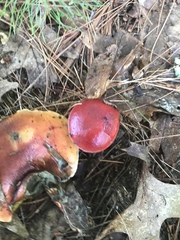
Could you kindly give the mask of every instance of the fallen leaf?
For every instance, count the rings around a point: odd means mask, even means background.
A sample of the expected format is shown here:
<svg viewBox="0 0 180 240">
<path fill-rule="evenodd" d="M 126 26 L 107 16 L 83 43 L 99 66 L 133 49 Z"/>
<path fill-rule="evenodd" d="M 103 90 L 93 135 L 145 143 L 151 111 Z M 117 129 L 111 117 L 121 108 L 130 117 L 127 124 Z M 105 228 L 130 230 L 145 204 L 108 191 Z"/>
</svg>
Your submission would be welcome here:
<svg viewBox="0 0 180 240">
<path fill-rule="evenodd" d="M 127 113 L 133 110 L 137 111 L 142 117 L 144 116 L 147 118 L 151 117 L 153 112 L 156 111 L 162 112 L 169 113 L 176 116 L 180 116 L 180 92 L 175 92 L 173 89 L 171 92 L 167 90 L 162 89 L 155 87 L 157 88 L 147 89 L 142 89 L 142 92 L 141 97 L 137 91 L 127 90 L 124 94 L 123 92 L 124 99 L 127 103 L 126 104 L 126 109 L 124 106 L 123 110 L 127 112 Z M 121 106 L 121 104 L 119 104 L 119 109 Z"/>
<path fill-rule="evenodd" d="M 180 33 L 178 29 L 180 28 L 180 17 L 179 19 L 180 13 L 180 5 L 175 3 L 174 3 L 172 11 L 169 17 L 170 24 L 167 24 L 166 31 L 163 32 L 166 34 L 166 43 L 173 53 L 172 57 L 171 55 L 172 61 L 174 57 L 179 57 L 180 51 L 180 43 L 179 39 L 180 37 Z"/>
<path fill-rule="evenodd" d="M 24 224 L 22 224 L 22 223 L 19 218 L 18 218 L 16 214 L 14 214 L 13 217 L 12 221 L 9 223 L 0 222 L 0 230 L 1 234 L 0 237 L 1 240 L 5 239 L 5 236 L 6 236 L 7 238 L 8 233 L 3 231 L 1 231 L 1 229 L 4 229 L 5 228 L 9 230 L 9 231 L 15 233 L 13 234 L 17 234 L 18 238 L 15 239 L 22 239 L 20 238 L 27 239 L 29 238 L 29 234 L 26 229 Z M 9 233 L 9 239 L 13 239 L 10 237 L 12 237 Z M 2 235 L 6 235 L 4 236 Z"/>
<path fill-rule="evenodd" d="M 19 84 L 16 82 L 8 82 L 10 81 L 0 79 L 0 101 L 2 101 L 1 97 L 7 92 L 10 90 L 18 88 Z"/>
<path fill-rule="evenodd" d="M 138 45 L 133 49 L 132 49 L 130 53 L 127 55 L 118 59 L 117 58 L 114 64 L 113 69 L 113 70 L 115 73 L 115 78 L 121 77 L 124 71 L 128 70 L 128 69 L 131 65 L 133 62 L 135 58 L 137 58 L 140 52 L 140 46 Z"/>
<path fill-rule="evenodd" d="M 132 74 L 133 79 L 137 80 L 141 78 L 143 78 L 144 72 L 137 67 L 139 66 L 135 66 L 133 69 Z"/>
<path fill-rule="evenodd" d="M 124 98 L 123 97 L 121 101 L 116 101 L 117 96 L 109 98 L 108 99 L 109 101 L 116 104 L 117 109 L 125 116 L 131 119 L 131 120 L 139 122 L 145 119 L 146 120 L 147 120 L 152 117 L 154 112 L 161 112 L 162 110 L 147 104 L 146 105 L 145 101 L 143 105 L 143 100 L 141 103 L 135 100 L 133 101 L 129 101 L 133 99 L 131 99 L 131 95 L 132 94 L 128 95 L 128 91 Z M 139 96 L 138 98 L 140 99 L 141 97 Z"/>
<path fill-rule="evenodd" d="M 29 83 L 33 86 L 39 88 L 40 88 L 44 91 L 46 85 L 46 81 L 47 77 L 50 82 L 57 82 L 57 77 L 53 70 L 50 66 L 45 67 L 45 62 L 43 57 L 36 49 L 31 46 L 24 36 L 19 34 L 10 37 L 8 42 L 4 45 L 3 46 L 2 51 L 2 55 L 4 54 L 8 54 L 8 55 L 11 60 L 11 61 L 5 64 L 0 64 L 0 76 L 4 78 L 16 71 L 18 69 L 25 68 L 27 73 Z"/>
<path fill-rule="evenodd" d="M 1 42 L 4 46 L 6 44 L 9 38 L 8 37 L 4 32 L 0 32 L 0 36 Z"/>
<path fill-rule="evenodd" d="M 166 30 L 167 26 L 165 25 L 163 26 L 163 22 L 165 22 L 167 16 L 169 12 L 169 7 L 164 7 L 163 9 L 164 15 L 163 13 L 160 17 L 159 15 L 159 11 L 156 11 L 151 9 L 148 13 L 148 18 L 146 13 L 145 15 L 144 13 L 144 22 L 141 23 L 145 26 L 141 29 L 141 36 L 144 36 L 144 52 L 141 59 L 141 62 L 144 67 L 145 74 L 148 74 L 148 71 L 154 72 L 157 74 L 158 70 L 160 72 L 165 69 L 167 68 L 167 66 L 166 62 L 168 62 L 168 53 L 167 40 L 168 36 L 165 35 Z M 159 30 L 163 27 L 163 32 Z M 147 34 L 146 29 L 148 29 L 149 34 Z M 149 1 L 146 1 L 146 2 L 148 6 Z M 141 21 L 143 21 L 142 18 Z"/>
<path fill-rule="evenodd" d="M 172 117 L 168 115 L 166 118 L 165 125 L 163 133 L 163 137 L 161 143 L 161 148 L 163 152 L 164 156 L 164 161 L 169 164 L 172 165 L 177 162 L 180 155 L 180 117 L 175 117 L 177 116 Z M 172 136 L 170 137 L 165 137 L 167 136 Z"/>
<path fill-rule="evenodd" d="M 149 121 L 150 125 L 151 137 L 150 135 L 149 148 L 152 149 L 155 153 L 159 153 L 160 148 L 162 140 L 162 137 L 164 133 L 165 128 L 165 124 L 167 120 L 168 116 L 169 115 L 164 114 L 160 114 L 155 121 Z"/>
<path fill-rule="evenodd" d="M 94 60 L 94 61 L 88 72 L 85 82 L 85 92 L 88 98 L 98 98 L 102 96 L 110 86 L 111 83 L 113 82 L 109 80 L 112 72 L 113 63 L 116 56 L 117 49 L 117 45 L 113 44 L 107 48 L 106 52 L 98 55 Z"/>
<path fill-rule="evenodd" d="M 96 240 L 100 240 L 114 232 L 122 232 L 127 234 L 131 240 L 143 239 L 152 240 L 156 240 L 160 239 L 160 230 L 161 226 L 165 219 L 170 218 L 180 218 L 180 185 L 175 185 L 163 183 L 157 179 L 145 169 L 140 181 L 135 202 L 128 208 L 122 213 L 117 216 L 106 228 L 100 235 L 96 237 Z"/>
<path fill-rule="evenodd" d="M 111 36 L 103 35 L 99 33 L 97 33 L 95 38 L 94 39 L 93 47 L 93 51 L 97 53 L 104 53 L 109 46 L 116 43 L 115 39 Z"/>
<path fill-rule="evenodd" d="M 104 53 L 109 46 L 113 44 L 115 44 L 118 46 L 118 50 L 117 48 L 118 54 L 117 52 L 118 57 L 124 57 L 128 55 L 135 47 L 139 42 L 140 44 L 139 40 L 129 33 L 122 29 L 117 29 L 117 33 L 113 37 L 110 35 L 103 35 L 99 33 L 97 33 L 94 39 L 93 50 L 94 52 L 99 53 Z"/>
<path fill-rule="evenodd" d="M 153 6 L 154 5 L 158 2 L 155 0 L 148 0 L 150 1 L 144 0 L 140 0 L 138 1 L 141 6 L 147 9 L 151 9 Z"/>
<path fill-rule="evenodd" d="M 155 93 L 156 95 L 156 100 L 152 103 L 154 107 L 160 108 L 166 111 L 166 112 L 176 116 L 180 116 L 180 92 L 174 92 L 172 89 L 172 92 L 161 89 L 161 90 L 162 91 L 158 91 L 154 89 L 154 93 L 151 91 L 149 91 L 149 94 L 153 94 L 151 95 L 154 99 Z M 159 92 L 159 96 L 158 97 L 158 92 Z"/>
<path fill-rule="evenodd" d="M 47 25 L 45 25 L 42 29 L 42 38 L 51 49 L 55 49 L 53 48 L 57 47 L 58 44 L 57 39 L 58 36 L 56 32 L 51 28 Z"/>
<path fill-rule="evenodd" d="M 174 68 L 175 76 L 179 78 L 180 78 L 180 58 L 179 57 L 175 57 L 174 62 L 174 66 L 175 64 Z"/>
<path fill-rule="evenodd" d="M 81 40 L 75 38 L 75 36 L 73 39 L 73 34 L 68 34 L 68 38 L 65 33 L 65 35 L 59 38 L 57 32 L 55 31 L 47 25 L 45 25 L 42 29 L 42 39 L 48 44 L 49 48 L 55 51 L 56 51 L 57 55 L 60 56 L 69 58 L 74 59 L 78 59 L 80 55 L 80 52 L 78 48 L 77 47 L 81 41 Z M 59 42 L 61 42 L 61 44 L 59 47 Z M 74 44 L 73 42 L 74 40 Z"/>
<path fill-rule="evenodd" d="M 180 66 L 179 65 L 174 67 L 175 75 L 176 77 L 180 78 Z"/>
<path fill-rule="evenodd" d="M 59 182 L 57 178 L 56 184 L 55 188 L 47 188 L 47 192 L 57 206 L 60 208 L 64 215 L 65 220 L 73 231 L 77 231 L 81 234 L 86 230 L 87 230 L 94 225 L 93 221 L 89 215 L 88 214 L 88 209 L 79 193 L 75 188 L 72 182 L 70 181 L 69 181 L 65 183 Z"/>
<path fill-rule="evenodd" d="M 81 36 L 82 42 L 87 48 L 92 49 L 93 47 L 94 41 L 95 43 L 97 38 L 98 40 L 97 34 L 94 32 L 92 32 L 88 30 L 84 30 L 83 32 L 82 30 Z"/>
<path fill-rule="evenodd" d="M 31 6 L 31 19 L 32 23 L 31 28 L 33 25 L 33 28 L 37 28 L 42 29 L 45 25 L 46 21 L 46 17 L 50 10 L 49 4 L 46 5 L 46 6 L 42 4 L 35 4 Z"/>
<path fill-rule="evenodd" d="M 149 148 L 147 146 L 141 145 L 133 142 L 129 143 L 131 144 L 131 146 L 127 148 L 123 149 L 121 149 L 127 153 L 127 154 L 131 156 L 136 157 L 146 162 L 148 162 L 150 160 L 149 157 Z"/>
<path fill-rule="evenodd" d="M 68 47 L 68 49 L 64 51 L 61 55 L 63 57 L 69 58 L 72 59 L 78 59 L 80 56 L 81 48 L 78 47 L 81 45 L 81 41 L 78 45 L 78 42 L 75 46 L 75 43 L 74 46 Z"/>
</svg>

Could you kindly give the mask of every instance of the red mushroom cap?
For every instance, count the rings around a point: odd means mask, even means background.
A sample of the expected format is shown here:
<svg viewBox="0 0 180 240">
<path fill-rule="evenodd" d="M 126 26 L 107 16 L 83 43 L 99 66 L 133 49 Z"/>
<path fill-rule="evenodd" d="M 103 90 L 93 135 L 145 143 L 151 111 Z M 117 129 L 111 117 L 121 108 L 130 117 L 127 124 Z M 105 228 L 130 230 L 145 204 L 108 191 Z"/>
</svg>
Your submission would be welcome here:
<svg viewBox="0 0 180 240">
<path fill-rule="evenodd" d="M 99 99 L 89 99 L 74 106 L 70 113 L 68 120 L 68 128 L 70 136 L 73 142 L 82 150 L 86 152 L 94 153 L 102 151 L 109 147 L 115 139 L 119 129 L 120 123 L 119 119 L 120 115 L 118 111 L 113 107 L 105 103 Z"/>
</svg>

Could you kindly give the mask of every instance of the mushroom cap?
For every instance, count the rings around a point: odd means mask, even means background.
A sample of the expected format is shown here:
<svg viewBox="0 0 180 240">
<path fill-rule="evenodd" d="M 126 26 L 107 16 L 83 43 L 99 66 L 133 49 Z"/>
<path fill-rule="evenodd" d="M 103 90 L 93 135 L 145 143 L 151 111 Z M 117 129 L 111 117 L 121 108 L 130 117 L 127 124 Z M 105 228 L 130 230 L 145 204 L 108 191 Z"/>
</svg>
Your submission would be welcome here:
<svg viewBox="0 0 180 240">
<path fill-rule="evenodd" d="M 4 195 L 2 189 L 1 184 L 0 187 L 0 221 L 6 222 L 10 222 L 12 219 L 12 213 L 11 208 L 7 203 Z"/>
<path fill-rule="evenodd" d="M 93 153 L 99 152 L 104 150 L 112 144 L 115 139 L 119 129 L 120 123 L 119 119 L 120 115 L 118 111 L 113 107 L 105 103 L 99 99 L 88 99 L 81 103 L 74 106 L 69 115 L 68 122 L 68 128 L 70 136 L 72 140 L 78 147 L 80 149 L 86 152 Z"/>
<path fill-rule="evenodd" d="M 23 198 L 26 188 L 26 183 L 28 179 L 34 172 L 47 171 L 56 176 L 63 178 L 67 177 L 71 177 L 76 173 L 78 162 L 78 149 L 71 140 L 68 133 L 67 123 L 67 119 L 63 116 L 51 111 L 36 111 L 22 110 L 0 122 L 0 130 L 1 134 L 0 143 L 0 186 L 4 195 L 6 204 L 9 206 Z M 0 221 L 6 221 L 6 218 L 3 214 L 3 209 L 6 209 L 2 197 L 0 197 Z M 63 158 L 68 164 L 68 168 L 64 168 L 64 172 L 63 172 L 59 163 L 59 156 Z M 47 143 L 57 153 L 54 158 L 52 156 L 48 150 Z"/>
</svg>

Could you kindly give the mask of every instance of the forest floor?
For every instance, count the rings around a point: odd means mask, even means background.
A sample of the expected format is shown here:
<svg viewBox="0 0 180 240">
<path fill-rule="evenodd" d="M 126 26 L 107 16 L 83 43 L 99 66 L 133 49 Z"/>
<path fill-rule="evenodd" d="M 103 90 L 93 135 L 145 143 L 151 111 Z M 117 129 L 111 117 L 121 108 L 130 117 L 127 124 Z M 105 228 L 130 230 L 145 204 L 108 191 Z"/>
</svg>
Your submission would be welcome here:
<svg viewBox="0 0 180 240">
<path fill-rule="evenodd" d="M 58 28 L 58 24 L 46 16 L 39 29 L 33 34 L 29 31 L 26 22 L 13 34 L 9 35 L 8 17 L 0 20 L 0 113 L 2 118 L 12 115 L 18 110 L 25 108 L 31 110 L 50 110 L 60 113 L 67 117 L 73 105 L 82 101 L 87 98 L 101 98 L 107 103 L 111 104 L 117 108 L 121 116 L 119 132 L 113 144 L 105 151 L 95 154 L 80 151 L 78 171 L 73 178 L 71 184 L 75 187 L 74 194 L 78 192 L 87 208 L 91 224 L 85 223 L 76 228 L 77 222 L 84 216 L 75 216 L 73 201 L 67 212 L 61 212 L 43 188 L 33 199 L 24 201 L 15 211 L 13 222 L 9 223 L 0 223 L 0 239 L 21 240 L 25 239 L 42 240 L 61 240 L 68 239 L 91 240 L 121 240 L 125 239 L 138 240 L 153 240 L 157 239 L 166 240 L 180 240 L 180 209 L 179 205 L 180 195 L 180 67 L 180 1 L 157 0 L 143 1 L 124 1 L 116 0 L 103 2 L 102 6 L 88 12 L 90 21 L 77 16 L 69 23 L 65 16 L 63 22 L 69 29 Z"/>
</svg>

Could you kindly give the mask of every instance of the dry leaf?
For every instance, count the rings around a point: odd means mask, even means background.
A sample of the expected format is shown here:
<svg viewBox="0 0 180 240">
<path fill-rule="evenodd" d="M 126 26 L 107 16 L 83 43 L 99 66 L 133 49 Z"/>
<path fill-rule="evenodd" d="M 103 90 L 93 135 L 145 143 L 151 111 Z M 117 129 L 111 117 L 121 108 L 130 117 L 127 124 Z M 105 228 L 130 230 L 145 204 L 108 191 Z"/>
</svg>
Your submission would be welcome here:
<svg viewBox="0 0 180 240">
<path fill-rule="evenodd" d="M 135 66 L 133 69 L 132 74 L 133 79 L 137 80 L 143 77 L 144 73 L 142 69 L 141 71 L 138 67 L 139 66 Z"/>
<path fill-rule="evenodd" d="M 150 139 L 151 139 L 149 142 L 149 146 L 154 152 L 159 153 L 160 145 L 161 147 L 162 137 L 164 133 L 165 124 L 168 116 L 166 114 L 162 114 L 154 121 L 149 121 L 150 125 L 151 135 Z"/>
<path fill-rule="evenodd" d="M 149 148 L 146 146 L 138 144 L 137 143 L 131 142 L 131 144 L 130 142 L 131 146 L 125 149 L 121 149 L 124 151 L 129 155 L 135 157 L 136 157 L 146 162 L 150 161 L 149 160 Z"/>
<path fill-rule="evenodd" d="M 46 85 L 46 81 L 47 77 L 50 82 L 57 82 L 57 77 L 52 68 L 53 67 L 45 67 L 45 62 L 43 57 L 35 48 L 31 47 L 27 40 L 26 41 L 25 36 L 21 36 L 17 34 L 17 35 L 13 36 L 12 35 L 6 45 L 4 45 L 2 51 L 2 55 L 4 54 L 9 56 L 11 60 L 11 61 L 5 64 L 0 64 L 0 76 L 4 78 L 6 77 L 18 69 L 25 68 L 28 76 L 28 80 L 30 84 L 34 85 L 34 87 L 40 87 L 43 91 Z"/>
<path fill-rule="evenodd" d="M 163 109 L 168 113 L 169 113 L 176 116 L 180 116 L 180 92 L 176 92 L 169 94 L 169 91 L 168 91 L 161 89 L 160 90 L 160 91 L 155 90 L 154 93 L 156 93 L 156 101 L 153 102 L 153 106 Z M 153 96 L 154 94 L 150 91 L 149 90 L 149 94 L 152 94 L 153 99 L 155 96 Z M 159 93 L 159 97 L 158 95 Z"/>
<path fill-rule="evenodd" d="M 46 17 L 47 15 L 50 11 L 50 6 L 48 3 L 46 6 L 42 4 L 35 4 L 31 6 L 31 20 L 33 23 L 31 24 L 35 27 L 33 28 L 38 28 L 42 29 L 45 26 L 46 22 Z"/>
<path fill-rule="evenodd" d="M 81 36 L 82 42 L 87 48 L 92 49 L 93 47 L 94 42 L 96 41 L 97 37 L 96 33 L 92 31 L 92 32 L 88 30 L 84 30 L 83 32 L 82 30 Z"/>
<path fill-rule="evenodd" d="M 69 180 L 68 182 L 62 182 L 57 178 L 47 172 L 43 172 L 36 174 L 31 177 L 28 183 L 27 189 L 28 195 L 32 196 L 32 192 L 33 194 L 33 198 L 35 198 L 44 191 L 45 187 L 46 191 L 51 198 L 52 200 L 63 213 L 64 214 L 64 218 L 66 222 L 73 231 L 79 231 L 77 232 L 82 233 L 86 230 L 93 226 L 94 223 L 92 219 L 88 214 L 88 209 L 85 203 L 79 193 L 75 188 L 72 181 Z"/>
<path fill-rule="evenodd" d="M 82 42 L 78 43 L 75 45 L 74 43 L 75 46 L 68 47 L 68 49 L 64 51 L 61 55 L 63 57 L 69 58 L 74 60 L 74 59 L 78 59 L 80 56 L 81 51 L 81 47 L 79 46 L 83 45 L 80 43 Z M 73 62 L 72 60 L 70 61 Z"/>
<path fill-rule="evenodd" d="M 77 231 L 81 234 L 82 234 L 84 230 L 87 230 L 94 225 L 93 221 L 89 215 L 88 214 L 88 209 L 80 195 L 75 188 L 72 182 L 70 181 L 69 181 L 65 183 L 59 182 L 58 179 L 57 179 L 55 188 L 47 188 L 47 191 L 49 195 L 57 206 L 60 208 L 64 215 L 65 220 L 73 231 Z"/>
<path fill-rule="evenodd" d="M 139 51 L 140 47 L 138 44 L 129 54 L 125 56 L 120 58 L 121 59 L 116 59 L 116 61 L 113 67 L 113 71 L 115 72 L 115 78 L 121 77 L 124 71 L 127 71 L 133 62 L 135 58 L 139 55 L 140 49 Z"/>
<path fill-rule="evenodd" d="M 72 40 L 67 41 L 65 45 L 62 41 L 61 48 L 63 49 L 60 49 L 60 47 L 58 47 L 60 39 L 60 37 L 58 40 L 58 34 L 51 28 L 47 25 L 45 25 L 42 30 L 42 38 L 46 43 L 52 51 L 57 51 L 58 48 L 58 50 L 57 54 L 59 54 L 59 56 L 65 57 L 73 59 L 78 59 L 80 55 L 80 50 L 79 52 L 77 48 L 78 42 L 80 40 L 77 40 L 72 46 L 72 42 L 69 42 Z M 62 54 L 60 53 L 61 51 L 62 53 Z"/>
<path fill-rule="evenodd" d="M 158 180 L 151 174 L 150 174 L 146 168 L 142 177 L 139 185 L 136 199 L 134 203 L 122 213 L 117 216 L 95 240 L 100 240 L 114 232 L 123 232 L 127 234 L 131 240 L 135 240 L 139 239 L 146 240 L 157 240 L 161 238 L 159 238 L 160 230 L 161 226 L 165 219 L 170 218 L 180 218 L 180 185 L 165 184 Z"/>
<path fill-rule="evenodd" d="M 116 55 L 117 49 L 117 45 L 114 44 L 108 47 L 106 52 L 98 55 L 99 56 L 95 58 L 93 63 L 88 72 L 87 77 L 85 81 L 85 92 L 88 98 L 98 98 L 102 96 L 110 86 L 112 82 L 109 79 L 112 72 L 112 68 Z"/>
<path fill-rule="evenodd" d="M 167 36 L 166 37 L 166 43 L 170 49 L 174 52 L 173 55 L 172 60 L 175 56 L 178 57 L 179 57 L 180 51 L 180 40 L 179 42 L 180 36 L 180 31 L 179 33 L 180 25 L 180 17 L 179 19 L 180 13 L 180 6 L 177 2 L 177 4 L 174 4 L 174 6 L 172 12 L 169 17 L 170 24 L 167 24 L 167 28 L 165 32 Z"/>
<path fill-rule="evenodd" d="M 9 230 L 9 231 L 14 233 L 16 235 L 17 233 L 17 238 L 15 239 L 21 239 L 22 236 L 22 239 L 27 239 L 29 238 L 29 234 L 26 229 L 25 227 L 17 216 L 18 215 L 14 214 L 13 217 L 12 221 L 9 223 L 0 222 L 0 240 L 3 240 L 8 238 L 4 238 L 10 236 L 9 237 L 10 240 L 12 236 L 9 232 L 9 236 L 8 234 L 7 232 L 3 231 L 1 231 L 1 227 L 3 229 L 5 228 Z"/>
<path fill-rule="evenodd" d="M 0 101 L 2 101 L 1 97 L 7 92 L 10 90 L 17 88 L 18 88 L 19 84 L 16 82 L 10 82 L 6 80 L 1 80 L 0 78 Z"/>
<path fill-rule="evenodd" d="M 103 35 L 99 33 L 97 33 L 95 38 L 94 40 L 93 51 L 97 53 L 104 53 L 109 46 L 113 44 L 116 44 L 118 47 L 118 53 L 117 53 L 119 57 L 124 57 L 128 55 L 136 46 L 139 42 L 140 44 L 139 40 L 132 35 L 128 32 L 122 29 L 117 29 L 117 33 L 113 37 L 109 35 Z"/>
<path fill-rule="evenodd" d="M 58 34 L 51 28 L 47 25 L 45 25 L 42 29 L 42 36 L 43 40 L 47 43 L 50 48 L 53 49 L 59 44 L 57 40 Z"/>
<path fill-rule="evenodd" d="M 180 156 L 180 117 L 175 117 L 177 116 L 172 117 L 168 115 L 167 117 L 166 115 L 165 127 L 163 132 L 163 136 L 164 136 L 162 139 L 161 146 L 162 152 L 163 150 L 164 158 L 165 162 L 171 165 L 172 165 L 177 162 L 177 161 Z M 171 137 L 164 137 L 166 136 L 173 136 Z"/>
<path fill-rule="evenodd" d="M 122 95 L 124 95 L 124 99 L 127 101 L 126 108 L 124 106 L 123 110 L 127 112 L 127 113 L 133 110 L 134 112 L 134 110 L 140 113 L 142 117 L 144 116 L 147 118 L 151 117 L 153 112 L 162 112 L 169 113 L 176 116 L 180 116 L 180 93 L 178 92 L 171 92 L 171 93 L 167 90 L 162 89 L 158 88 L 154 88 L 150 89 L 142 89 L 142 92 L 141 97 L 137 91 L 133 91 L 131 90 L 127 91 Z M 119 105 L 119 109 L 121 107 L 120 103 Z"/>
<path fill-rule="evenodd" d="M 147 9 L 151 9 L 156 2 L 157 4 L 157 0 L 147 0 L 149 1 L 145 0 L 139 0 L 139 4 L 143 7 Z"/>
<path fill-rule="evenodd" d="M 157 115 L 157 119 L 154 121 L 149 121 L 150 125 L 151 135 L 149 143 L 149 147 L 155 152 L 158 153 L 162 150 L 164 158 L 163 156 L 165 162 L 172 166 L 173 164 L 177 162 L 179 156 L 180 150 L 180 144 L 179 146 L 180 138 L 180 117 L 176 117 L 176 116 L 172 117 L 166 114 L 161 113 Z"/>
<path fill-rule="evenodd" d="M 8 37 L 5 33 L 1 32 L 0 31 L 0 36 L 1 42 L 4 46 L 6 44 L 9 38 Z"/>
</svg>

